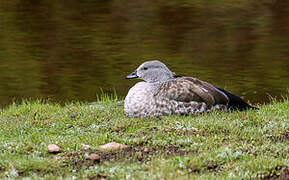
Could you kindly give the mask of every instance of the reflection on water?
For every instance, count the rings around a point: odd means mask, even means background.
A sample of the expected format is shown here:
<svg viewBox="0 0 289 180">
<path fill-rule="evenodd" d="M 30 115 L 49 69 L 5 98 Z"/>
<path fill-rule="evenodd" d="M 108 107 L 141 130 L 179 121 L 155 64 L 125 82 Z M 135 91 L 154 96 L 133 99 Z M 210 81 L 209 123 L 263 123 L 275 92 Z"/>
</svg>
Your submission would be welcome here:
<svg viewBox="0 0 289 180">
<path fill-rule="evenodd" d="M 193 76 L 225 88 L 255 103 L 268 102 L 268 94 L 280 98 L 282 94 L 286 94 L 289 87 L 289 3 L 282 0 L 248 1 L 222 1 L 214 2 L 182 0 L 175 2 L 161 0 L 147 1 L 138 0 L 132 1 L 110 0 L 81 1 L 73 0 L 67 1 L 45 0 L 32 1 L 32 0 L 0 1 L 0 105 L 10 104 L 13 99 L 47 97 L 59 102 L 75 100 L 95 101 L 96 97 L 101 91 L 112 92 L 114 88 L 119 96 L 125 96 L 128 90 L 135 82 L 123 78 L 145 60 L 156 59 L 162 60 L 177 74 Z"/>
</svg>

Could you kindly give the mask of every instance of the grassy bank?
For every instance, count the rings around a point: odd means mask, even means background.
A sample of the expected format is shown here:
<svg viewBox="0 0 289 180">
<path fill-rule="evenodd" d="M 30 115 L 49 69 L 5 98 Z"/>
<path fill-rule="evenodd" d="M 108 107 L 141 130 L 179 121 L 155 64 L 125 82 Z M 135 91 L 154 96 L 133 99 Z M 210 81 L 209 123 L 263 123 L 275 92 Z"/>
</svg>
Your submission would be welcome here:
<svg viewBox="0 0 289 180">
<path fill-rule="evenodd" d="M 35 178 L 44 177 L 53 179 L 57 177 L 76 178 L 105 178 L 110 179 L 127 178 L 155 179 L 195 178 L 245 178 L 289 178 L 289 99 L 282 102 L 273 102 L 269 105 L 260 106 L 260 111 L 255 111 L 224 113 L 218 112 L 190 117 L 171 116 L 160 119 L 129 119 L 124 116 L 122 105 L 113 100 L 106 99 L 94 104 L 76 103 L 61 106 L 56 104 L 38 101 L 15 104 L 1 110 L 0 119 L 0 177 L 16 178 L 29 176 Z M 128 145 L 128 148 L 115 152 L 100 152 L 97 147 L 110 142 L 116 142 Z M 47 153 L 47 144 L 56 144 L 63 150 L 58 154 Z M 96 153 L 100 158 L 96 160 L 86 160 L 87 154 Z M 90 145 L 92 149 L 86 150 L 82 149 L 82 144 Z"/>
</svg>

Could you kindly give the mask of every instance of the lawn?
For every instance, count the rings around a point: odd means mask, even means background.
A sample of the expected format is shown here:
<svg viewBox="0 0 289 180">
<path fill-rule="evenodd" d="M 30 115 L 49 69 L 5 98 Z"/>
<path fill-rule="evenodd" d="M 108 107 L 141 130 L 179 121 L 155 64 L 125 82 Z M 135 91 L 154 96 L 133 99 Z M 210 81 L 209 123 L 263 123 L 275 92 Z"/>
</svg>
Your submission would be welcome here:
<svg viewBox="0 0 289 180">
<path fill-rule="evenodd" d="M 58 179 L 62 178 L 75 179 L 184 179 L 223 179 L 276 178 L 284 179 L 289 178 L 289 102 L 288 98 L 280 102 L 273 100 L 271 104 L 258 106 L 260 111 L 232 112 L 233 113 L 217 112 L 193 116 L 175 116 L 146 119 L 139 118 L 131 119 L 125 117 L 122 103 L 115 98 L 105 98 L 95 103 L 76 102 L 64 106 L 46 101 L 24 101 L 23 103 L 13 104 L 0 110 L 0 178 L 20 178 L 29 177 L 33 179 L 43 178 L 48 179 Z M 124 149 L 113 151 L 100 151 L 99 146 L 111 142 L 115 142 L 127 145 Z M 50 144 L 57 144 L 61 149 L 61 153 L 49 153 L 46 148 Z M 99 158 L 93 159 L 86 158 L 91 154 L 97 154 Z M 83 144 L 91 146 L 83 149 Z"/>
</svg>

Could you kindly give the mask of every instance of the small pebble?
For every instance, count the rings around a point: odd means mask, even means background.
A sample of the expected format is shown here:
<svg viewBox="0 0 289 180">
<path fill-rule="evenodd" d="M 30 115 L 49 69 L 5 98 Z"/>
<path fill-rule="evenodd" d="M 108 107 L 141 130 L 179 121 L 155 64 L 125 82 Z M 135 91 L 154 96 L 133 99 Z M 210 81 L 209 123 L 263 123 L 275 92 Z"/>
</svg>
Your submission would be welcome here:
<svg viewBox="0 0 289 180">
<path fill-rule="evenodd" d="M 143 152 L 144 151 L 145 152 L 149 152 L 149 149 L 148 148 L 144 148 Z"/>
<path fill-rule="evenodd" d="M 85 144 L 81 144 L 82 149 L 81 147 L 81 149 L 85 151 L 91 149 L 91 146 Z"/>
<path fill-rule="evenodd" d="M 101 157 L 97 154 L 95 153 L 93 153 L 85 157 L 85 159 L 90 160 L 95 160 L 93 161 L 100 160 Z"/>
<path fill-rule="evenodd" d="M 117 150 L 124 149 L 128 147 L 127 145 L 121 144 L 114 142 L 109 143 L 104 145 L 99 146 L 99 150 L 102 151 L 108 151 Z"/>
<path fill-rule="evenodd" d="M 61 151 L 60 147 L 54 144 L 49 144 L 47 147 L 49 153 L 57 153 L 61 152 Z"/>
</svg>

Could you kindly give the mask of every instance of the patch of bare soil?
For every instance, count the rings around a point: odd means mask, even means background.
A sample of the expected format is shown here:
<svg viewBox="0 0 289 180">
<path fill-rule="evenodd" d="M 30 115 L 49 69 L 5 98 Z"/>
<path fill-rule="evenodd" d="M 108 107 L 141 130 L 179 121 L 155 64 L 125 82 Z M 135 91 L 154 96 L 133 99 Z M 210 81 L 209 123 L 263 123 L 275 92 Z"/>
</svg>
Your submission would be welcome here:
<svg viewBox="0 0 289 180">
<path fill-rule="evenodd" d="M 121 161 L 140 162 L 144 162 L 149 161 L 154 157 L 158 155 L 168 156 L 172 156 L 181 155 L 181 156 L 186 155 L 192 153 L 196 153 L 193 151 L 189 151 L 181 150 L 180 147 L 169 145 L 165 147 L 144 147 L 140 145 L 139 146 L 129 147 L 126 148 L 121 150 L 115 151 L 104 152 L 98 151 L 92 151 L 88 152 L 84 151 L 76 152 L 70 152 L 66 154 L 62 157 L 59 159 L 61 160 L 66 164 L 72 166 L 76 169 L 80 169 L 84 166 L 88 167 L 108 161 Z M 91 156 L 91 154 L 95 155 L 95 154 L 100 158 L 86 158 Z"/>
<path fill-rule="evenodd" d="M 180 155 L 186 155 L 190 153 L 193 153 L 193 151 L 188 151 L 180 150 L 180 148 L 176 146 L 170 145 L 169 146 L 163 147 L 153 147 L 155 148 L 137 146 L 135 147 L 129 147 L 123 150 L 119 151 L 110 152 L 101 154 L 101 159 L 105 161 L 118 160 L 140 161 L 138 162 L 148 161 L 152 159 L 150 158 L 159 155 L 171 156 Z"/>
<path fill-rule="evenodd" d="M 284 131 L 284 132 L 278 135 L 279 136 L 274 136 L 270 137 L 271 140 L 276 141 L 282 142 L 287 141 L 289 141 L 289 131 Z"/>
<path fill-rule="evenodd" d="M 220 166 L 220 164 L 210 163 L 208 164 L 207 165 L 207 170 L 212 171 L 216 171 Z"/>
<path fill-rule="evenodd" d="M 192 166 L 186 167 L 186 169 L 187 169 L 189 173 L 200 173 L 202 171 L 207 171 L 205 170 L 212 172 L 217 172 L 223 170 L 221 169 L 222 163 L 219 163 L 219 164 L 216 162 L 209 162 L 204 166 L 206 167 Z"/>
<path fill-rule="evenodd" d="M 286 141 L 284 140 L 289 141 L 289 131 L 286 131 L 282 133 L 281 136 L 283 141 Z"/>
<path fill-rule="evenodd" d="M 289 180 L 289 168 L 286 168 L 282 170 L 280 175 L 279 178 L 281 180 Z"/>
<path fill-rule="evenodd" d="M 276 166 L 275 168 L 270 171 L 269 175 L 266 176 L 261 178 L 261 179 L 268 180 L 274 179 L 285 180 L 289 180 L 289 168 L 285 166 Z M 279 173 L 280 171 L 280 175 Z"/>
<path fill-rule="evenodd" d="M 91 176 L 86 179 L 90 180 L 106 180 L 107 178 L 107 176 L 99 175 L 95 176 Z"/>
</svg>

